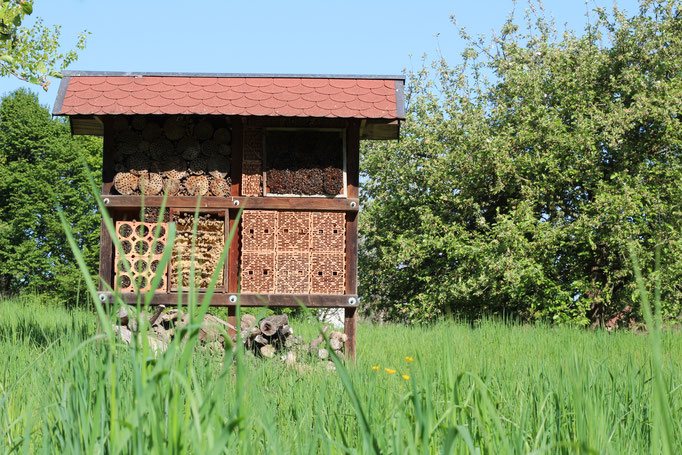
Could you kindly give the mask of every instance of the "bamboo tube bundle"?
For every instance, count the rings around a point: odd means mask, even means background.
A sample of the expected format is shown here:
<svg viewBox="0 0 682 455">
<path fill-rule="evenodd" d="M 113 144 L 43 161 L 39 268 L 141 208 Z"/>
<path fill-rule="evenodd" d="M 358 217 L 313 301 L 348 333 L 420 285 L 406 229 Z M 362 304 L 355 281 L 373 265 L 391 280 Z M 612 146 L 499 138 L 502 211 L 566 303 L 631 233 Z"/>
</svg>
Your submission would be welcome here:
<svg viewBox="0 0 682 455">
<path fill-rule="evenodd" d="M 147 122 L 144 127 L 142 131 L 142 135 L 143 139 L 151 143 L 157 139 L 162 135 L 162 130 L 160 126 L 155 122 Z"/>
<path fill-rule="evenodd" d="M 212 195 L 220 197 L 230 196 L 230 185 L 226 179 L 222 178 L 212 177 L 210 185 L 210 191 Z"/>
<path fill-rule="evenodd" d="M 177 195 L 181 187 L 181 183 L 179 179 L 171 178 L 164 178 L 163 181 L 164 187 L 164 191 L 168 193 L 169 196 L 173 196 Z"/>
<path fill-rule="evenodd" d="M 129 142 L 120 142 L 120 141 L 116 143 L 115 150 L 117 156 L 129 156 L 138 153 L 138 149 L 137 144 Z"/>
<path fill-rule="evenodd" d="M 185 187 L 189 195 L 193 196 L 206 195 L 209 189 L 209 182 L 206 176 L 202 175 L 195 175 L 188 177 L 185 181 Z"/>
<path fill-rule="evenodd" d="M 139 179 L 139 183 L 140 191 L 147 195 L 156 195 L 160 193 L 163 189 L 163 180 L 160 174 L 153 173 L 143 173 Z"/>
<path fill-rule="evenodd" d="M 218 147 L 218 153 L 225 156 L 231 156 L 231 146 L 228 144 L 219 144 Z"/>
<path fill-rule="evenodd" d="M 206 158 L 200 156 L 192 160 L 189 164 L 189 172 L 194 175 L 203 175 L 208 167 L 208 162 Z"/>
<path fill-rule="evenodd" d="M 146 121 L 145 117 L 140 115 L 136 115 L 132 120 L 131 125 L 134 130 L 139 131 L 143 131 L 146 125 Z"/>
<path fill-rule="evenodd" d="M 115 190 L 123 195 L 129 195 L 133 194 L 137 191 L 138 187 L 138 177 L 131 173 L 125 172 L 118 172 L 114 177 L 113 181 Z"/>
<path fill-rule="evenodd" d="M 178 146 L 178 154 L 182 155 L 186 160 L 190 161 L 196 159 L 200 155 L 201 151 L 201 144 L 195 139 L 186 137 L 179 141 Z"/>
<path fill-rule="evenodd" d="M 208 159 L 207 168 L 208 172 L 212 177 L 216 178 L 220 178 L 224 179 L 229 174 L 231 165 L 228 159 L 222 156 L 218 155 L 213 155 Z"/>
<path fill-rule="evenodd" d="M 149 170 L 150 166 L 150 162 L 147 156 L 143 154 L 135 154 L 128 157 L 126 164 L 129 170 L 129 172 L 138 175 Z"/>
<path fill-rule="evenodd" d="M 168 157 L 162 161 L 160 167 L 161 173 L 163 177 L 175 179 L 179 181 L 187 176 L 187 165 L 184 159 L 178 156 L 173 156 Z"/>
<path fill-rule="evenodd" d="M 166 137 L 172 141 L 176 141 L 182 139 L 186 134 L 186 122 L 184 118 L 180 116 L 174 116 L 168 118 L 164 123 L 163 129 Z"/>
<path fill-rule="evenodd" d="M 206 141 L 212 137 L 214 131 L 213 126 L 209 120 L 203 119 L 197 123 L 194 129 L 194 134 L 196 138 L 202 141 Z"/>
<path fill-rule="evenodd" d="M 214 131 L 213 139 L 216 143 L 221 144 L 229 144 L 231 141 L 231 134 L 229 129 L 225 128 L 220 128 Z"/>
<path fill-rule="evenodd" d="M 212 140 L 207 140 L 201 143 L 201 152 L 203 156 L 210 157 L 218 153 L 218 143 Z"/>
<path fill-rule="evenodd" d="M 167 159 L 173 155 L 175 151 L 174 145 L 168 140 L 164 138 L 158 138 L 149 144 L 149 154 L 152 159 L 159 161 L 163 161 Z"/>
</svg>

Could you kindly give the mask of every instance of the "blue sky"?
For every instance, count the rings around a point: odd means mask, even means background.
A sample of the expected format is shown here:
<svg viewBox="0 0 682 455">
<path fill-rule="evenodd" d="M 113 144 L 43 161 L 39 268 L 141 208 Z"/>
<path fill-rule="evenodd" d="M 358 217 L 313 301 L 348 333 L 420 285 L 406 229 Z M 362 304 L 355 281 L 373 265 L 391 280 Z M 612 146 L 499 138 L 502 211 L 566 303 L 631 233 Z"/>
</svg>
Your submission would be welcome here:
<svg viewBox="0 0 682 455">
<path fill-rule="evenodd" d="M 192 1 L 124 0 L 114 1 L 92 0 L 35 0 L 33 16 L 42 17 L 46 24 L 62 24 L 62 41 L 65 46 L 74 46 L 78 32 L 90 31 L 87 47 L 69 69 L 111 71 L 134 71 L 359 74 L 399 74 L 406 68 L 419 67 L 422 54 L 436 55 L 438 48 L 451 63 L 456 62 L 463 43 L 449 17 L 454 13 L 459 25 L 466 26 L 470 33 L 487 33 L 500 27 L 514 6 L 511 0 L 443 1 L 320 1 Z M 598 5 L 609 7 L 613 3 L 576 0 L 545 0 L 545 9 L 551 12 L 560 28 L 565 24 L 577 31 L 583 28 L 586 11 Z M 22 87 L 30 87 L 40 92 L 41 103 L 53 106 L 59 81 L 54 79 L 49 92 L 11 78 L 0 79 L 0 94 Z M 637 6 L 636 0 L 621 0 L 618 5 L 633 13 Z M 516 6 L 517 14 L 525 9 L 525 1 Z"/>
</svg>

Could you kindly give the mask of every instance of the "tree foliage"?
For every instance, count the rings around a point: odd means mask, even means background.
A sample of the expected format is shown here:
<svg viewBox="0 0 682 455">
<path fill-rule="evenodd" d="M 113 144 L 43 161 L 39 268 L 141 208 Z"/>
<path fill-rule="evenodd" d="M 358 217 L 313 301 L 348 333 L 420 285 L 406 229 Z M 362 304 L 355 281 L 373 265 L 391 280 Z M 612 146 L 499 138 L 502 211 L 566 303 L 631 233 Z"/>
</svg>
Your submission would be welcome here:
<svg viewBox="0 0 682 455">
<path fill-rule="evenodd" d="M 409 74 L 407 116 L 399 142 L 365 144 L 362 158 L 364 207 L 361 218 L 361 292 L 364 300 L 396 319 L 424 321 L 449 312 L 473 317 L 490 312 L 584 324 L 609 318 L 627 307 L 637 308 L 627 246 L 635 242 L 643 264 L 651 264 L 656 244 L 662 247 L 663 269 L 661 273 L 665 316 L 678 317 L 682 300 L 682 121 L 682 2 L 642 0 L 638 14 L 628 17 L 622 11 L 597 9 L 582 34 L 559 33 L 538 6 L 529 10 L 521 24 L 512 16 L 490 40 L 462 35 L 468 44 L 457 66 L 441 60 Z"/>
<path fill-rule="evenodd" d="M 81 279 L 58 217 L 56 207 L 60 205 L 78 236 L 77 240 L 93 273 L 97 270 L 100 217 L 96 210 L 96 202 L 91 193 L 83 161 L 93 170 L 96 179 L 101 180 L 101 140 L 97 138 L 71 136 L 68 123 L 60 119 L 53 119 L 47 108 L 40 105 L 36 95 L 24 90 L 18 90 L 5 97 L 0 105 L 0 293 L 14 293 L 26 290 L 49 293 L 68 301 L 75 301 Z"/>
<path fill-rule="evenodd" d="M 0 0 L 0 76 L 6 76 L 10 75 L 31 83 L 41 85 L 46 91 L 49 84 L 48 77 L 61 77 L 60 70 L 67 67 L 78 58 L 75 49 L 62 54 L 60 48 L 60 26 L 46 27 L 40 19 L 36 20 L 33 26 L 29 28 L 22 26 L 25 16 L 33 14 L 33 0 Z M 80 33 L 75 48 L 79 50 L 85 49 L 86 33 Z"/>
</svg>

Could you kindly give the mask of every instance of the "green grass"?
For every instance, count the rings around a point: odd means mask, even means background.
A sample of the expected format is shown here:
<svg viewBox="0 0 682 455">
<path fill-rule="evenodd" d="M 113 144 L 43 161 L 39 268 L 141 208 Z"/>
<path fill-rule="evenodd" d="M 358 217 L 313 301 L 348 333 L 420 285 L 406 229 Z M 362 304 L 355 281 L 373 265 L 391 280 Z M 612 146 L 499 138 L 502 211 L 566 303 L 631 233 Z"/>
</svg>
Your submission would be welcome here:
<svg viewBox="0 0 682 455">
<path fill-rule="evenodd" d="M 530 453 L 648 453 L 659 450 L 652 422 L 655 418 L 651 352 L 648 336 L 543 326 L 521 326 L 487 320 L 478 325 L 447 323 L 424 327 L 358 325 L 358 363 L 336 372 L 327 372 L 322 365 L 304 373 L 275 362 L 242 357 L 238 351 L 227 353 L 224 360 L 178 344 L 156 359 L 140 346 L 111 345 L 104 339 L 95 340 L 97 317 L 93 312 L 42 305 L 38 296 L 0 301 L 0 453 L 368 453 Z M 669 407 L 674 438 L 680 434 L 682 339 L 670 331 L 661 335 L 661 377 Z M 297 332 L 314 333 L 316 326 L 296 321 Z M 385 368 L 398 370 L 392 375 Z"/>
</svg>

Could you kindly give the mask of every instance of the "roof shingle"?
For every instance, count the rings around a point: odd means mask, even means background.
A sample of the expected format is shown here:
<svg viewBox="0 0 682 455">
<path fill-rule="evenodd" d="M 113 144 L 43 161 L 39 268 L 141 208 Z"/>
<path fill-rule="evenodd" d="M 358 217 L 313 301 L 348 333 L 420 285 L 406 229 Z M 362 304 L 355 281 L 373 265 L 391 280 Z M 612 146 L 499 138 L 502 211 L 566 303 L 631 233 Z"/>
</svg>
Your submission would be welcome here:
<svg viewBox="0 0 682 455">
<path fill-rule="evenodd" d="M 250 76 L 246 77 L 232 76 L 217 77 L 197 75 L 93 75 L 76 73 L 63 78 L 59 96 L 54 111 L 54 115 L 163 114 L 182 114 L 309 117 L 382 119 L 404 119 L 403 109 L 397 105 L 402 97 L 402 80 L 388 78 L 336 77 L 292 76 Z"/>
</svg>

